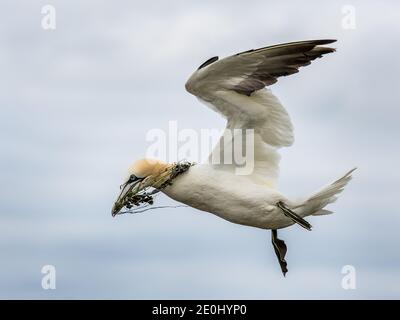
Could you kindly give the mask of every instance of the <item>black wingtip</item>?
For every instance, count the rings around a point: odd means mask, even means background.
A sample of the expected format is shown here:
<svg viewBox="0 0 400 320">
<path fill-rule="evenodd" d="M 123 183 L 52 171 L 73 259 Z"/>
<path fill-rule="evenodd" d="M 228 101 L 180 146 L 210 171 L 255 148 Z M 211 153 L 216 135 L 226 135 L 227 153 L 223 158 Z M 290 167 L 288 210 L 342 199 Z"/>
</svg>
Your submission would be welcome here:
<svg viewBox="0 0 400 320">
<path fill-rule="evenodd" d="M 337 39 L 324 39 L 320 40 L 315 40 L 315 43 L 318 45 L 323 45 L 333 43 L 337 41 Z"/>
<path fill-rule="evenodd" d="M 215 56 L 209 59 L 199 66 L 197 70 L 199 70 L 213 63 L 219 59 L 219 57 L 217 56 Z"/>
</svg>

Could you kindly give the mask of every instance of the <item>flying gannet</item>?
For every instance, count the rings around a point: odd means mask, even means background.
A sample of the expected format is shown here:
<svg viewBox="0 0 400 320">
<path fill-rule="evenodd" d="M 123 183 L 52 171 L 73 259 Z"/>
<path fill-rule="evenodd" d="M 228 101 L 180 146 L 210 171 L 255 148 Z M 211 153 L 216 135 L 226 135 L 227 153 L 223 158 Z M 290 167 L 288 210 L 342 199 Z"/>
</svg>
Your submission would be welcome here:
<svg viewBox="0 0 400 320">
<path fill-rule="evenodd" d="M 123 207 L 129 206 L 129 196 L 136 205 L 144 200 L 152 204 L 151 194 L 146 194 L 146 198 L 135 198 L 142 191 L 152 187 L 160 190 L 171 198 L 194 208 L 214 214 L 233 223 L 272 230 L 272 244 L 284 275 L 288 272 L 285 258 L 287 248 L 283 240 L 278 238 L 276 230 L 297 224 L 310 231 L 312 226 L 304 218 L 311 215 L 316 216 L 332 213 L 324 208 L 333 202 L 351 178 L 351 174 L 355 169 L 351 170 L 342 177 L 309 196 L 299 200 L 289 199 L 276 189 L 279 161 L 277 150 L 281 147 L 292 145 L 294 139 L 292 123 L 288 114 L 277 98 L 265 87 L 274 84 L 280 76 L 285 76 L 297 73 L 299 68 L 310 64 L 313 60 L 336 50 L 332 48 L 323 46 L 337 40 L 310 40 L 282 44 L 245 51 L 222 59 L 214 57 L 206 61 L 194 72 L 186 83 L 186 90 L 227 119 L 226 131 L 253 129 L 254 168 L 250 174 L 237 174 L 238 163 L 217 163 L 208 162 L 191 166 L 186 172 L 174 177 L 172 183 L 167 183 L 176 164 L 169 164 L 159 160 L 143 159 L 135 162 L 128 170 L 128 178 L 121 187 L 122 190 L 112 209 L 113 216 L 120 212 Z M 227 146 L 232 146 L 233 141 L 224 141 L 213 151 L 212 155 L 221 154 Z M 221 140 L 226 139 L 224 135 Z"/>
</svg>

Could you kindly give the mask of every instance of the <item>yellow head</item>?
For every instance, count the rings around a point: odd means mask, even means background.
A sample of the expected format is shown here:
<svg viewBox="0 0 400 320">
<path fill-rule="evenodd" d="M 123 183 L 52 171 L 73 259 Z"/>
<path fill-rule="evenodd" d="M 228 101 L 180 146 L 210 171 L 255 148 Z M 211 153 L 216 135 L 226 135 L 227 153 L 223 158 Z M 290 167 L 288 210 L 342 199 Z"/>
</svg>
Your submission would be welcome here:
<svg viewBox="0 0 400 320">
<path fill-rule="evenodd" d="M 159 160 L 153 159 L 142 159 L 135 161 L 130 167 L 129 165 L 128 173 L 130 178 L 133 175 L 139 178 L 143 179 L 149 176 L 157 176 L 159 175 L 166 170 L 169 166 L 168 164 Z"/>
<path fill-rule="evenodd" d="M 151 159 L 142 159 L 135 162 L 129 167 L 128 172 L 128 176 L 125 180 L 121 187 L 121 191 L 112 209 L 112 215 L 114 216 L 123 208 L 123 204 L 126 196 L 133 191 L 135 195 L 142 190 L 148 187 L 157 187 L 159 183 L 164 181 L 163 179 L 167 177 L 166 173 L 171 166 L 171 165 L 166 163 L 159 160 Z"/>
</svg>

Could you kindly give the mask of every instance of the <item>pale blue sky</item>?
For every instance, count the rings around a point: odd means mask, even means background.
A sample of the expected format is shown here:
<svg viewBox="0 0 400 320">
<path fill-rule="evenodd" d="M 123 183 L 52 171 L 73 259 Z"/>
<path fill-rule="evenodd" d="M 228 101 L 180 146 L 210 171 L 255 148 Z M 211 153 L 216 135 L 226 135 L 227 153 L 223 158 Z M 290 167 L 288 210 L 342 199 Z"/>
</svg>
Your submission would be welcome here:
<svg viewBox="0 0 400 320">
<path fill-rule="evenodd" d="M 236 298 L 241 299 L 308 298 L 400 298 L 400 214 L 396 201 L 399 194 L 399 99 L 399 3 L 395 1 L 329 1 L 309 1 L 296 4 L 284 1 L 219 1 L 217 5 L 211 1 L 21 1 L 1 2 L 0 53 L 0 144 L 0 298 Z M 283 279 L 271 246 L 269 232 L 232 224 L 211 215 L 188 208 L 159 210 L 134 216 L 111 218 L 110 209 L 127 166 L 134 160 L 143 156 L 148 146 L 144 135 L 152 128 L 166 129 L 170 120 L 178 121 L 179 128 L 223 128 L 224 121 L 183 90 L 189 74 L 210 56 L 222 56 L 265 45 L 312 38 L 337 38 L 337 52 L 322 59 L 295 75 L 281 80 L 272 89 L 291 114 L 297 139 L 293 147 L 282 150 L 280 190 L 292 196 L 306 195 L 355 166 L 359 167 L 354 179 L 337 202 L 330 207 L 335 215 L 309 218 L 315 228 L 310 233 L 296 226 L 280 232 L 288 247 L 289 274 Z M 46 4 L 53 4 L 57 11 L 57 30 L 45 32 L 41 27 L 41 7 Z M 45 291 L 41 287 L 41 267 L 48 264 L 56 265 L 58 289 Z M 341 267 L 353 264 L 357 273 L 357 290 L 341 289 Z M 356 30 L 344 30 L 341 25 L 343 5 L 353 5 L 356 10 Z"/>
</svg>

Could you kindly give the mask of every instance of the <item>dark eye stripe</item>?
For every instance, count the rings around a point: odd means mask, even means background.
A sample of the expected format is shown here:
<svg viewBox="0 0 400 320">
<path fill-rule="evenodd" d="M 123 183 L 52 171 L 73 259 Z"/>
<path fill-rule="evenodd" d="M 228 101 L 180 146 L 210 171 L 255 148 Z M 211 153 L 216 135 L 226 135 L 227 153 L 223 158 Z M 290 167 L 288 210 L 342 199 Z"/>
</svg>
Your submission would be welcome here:
<svg viewBox="0 0 400 320">
<path fill-rule="evenodd" d="M 136 181 L 138 178 L 133 174 L 131 174 L 128 181 L 129 183 L 132 182 Z"/>
</svg>

